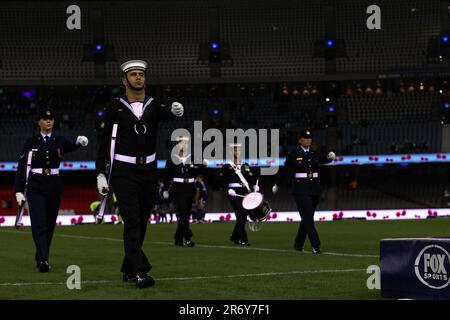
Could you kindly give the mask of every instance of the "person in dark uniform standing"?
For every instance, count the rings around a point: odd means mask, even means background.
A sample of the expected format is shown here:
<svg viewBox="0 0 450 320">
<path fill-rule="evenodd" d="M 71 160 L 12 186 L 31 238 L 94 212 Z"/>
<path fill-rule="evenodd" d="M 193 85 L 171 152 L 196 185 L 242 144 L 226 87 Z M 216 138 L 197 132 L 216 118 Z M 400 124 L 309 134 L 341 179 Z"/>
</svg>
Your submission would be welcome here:
<svg viewBox="0 0 450 320">
<path fill-rule="evenodd" d="M 196 244 L 192 240 L 193 233 L 189 226 L 189 221 L 193 200 L 195 193 L 195 178 L 198 173 L 204 170 L 205 165 L 192 163 L 191 154 L 188 153 L 189 137 L 179 137 L 177 140 L 176 152 L 172 156 L 172 158 L 167 160 L 166 165 L 166 172 L 164 186 L 168 189 L 170 184 L 172 185 L 171 189 L 172 197 L 175 203 L 175 211 L 178 217 L 178 222 L 177 229 L 174 236 L 176 246 L 183 246 L 184 244 L 188 247 L 192 247 Z M 169 193 L 167 189 L 162 193 L 165 200 L 169 199 Z"/>
<path fill-rule="evenodd" d="M 37 267 L 43 273 L 48 272 L 50 268 L 49 261 L 50 248 L 58 214 L 63 186 L 59 171 L 60 163 L 64 154 L 74 151 L 81 146 L 87 146 L 88 142 L 88 138 L 84 136 L 78 136 L 76 140 L 70 141 L 62 136 L 58 136 L 53 133 L 53 129 L 55 121 L 53 112 L 50 110 L 44 110 L 38 114 L 38 125 L 41 129 L 39 134 L 27 140 L 20 157 L 15 178 L 15 184 L 16 200 L 20 207 L 26 200 L 28 202 L 32 233 L 36 249 L 35 259 Z M 27 175 L 27 168 L 30 169 Z"/>
<path fill-rule="evenodd" d="M 145 91 L 147 63 L 141 60 L 132 60 L 121 64 L 122 76 L 122 83 L 126 90 L 125 95 L 118 98 L 105 108 L 102 122 L 98 131 L 98 149 L 96 161 L 97 181 L 97 187 L 100 194 L 107 196 L 110 185 L 117 198 L 124 223 L 124 246 L 125 256 L 123 260 L 121 269 L 124 281 L 136 284 L 137 288 L 146 288 L 154 285 L 155 281 L 148 273 L 152 267 L 142 249 L 148 223 L 155 200 L 155 195 L 157 187 L 157 164 L 155 152 L 156 148 L 158 123 L 165 121 L 170 121 L 182 116 L 184 112 L 183 106 L 177 102 L 167 105 L 147 95 Z"/>
<path fill-rule="evenodd" d="M 312 138 L 312 133 L 308 130 L 303 130 L 300 135 L 297 148 L 288 154 L 284 167 L 280 172 L 272 189 L 273 194 L 278 192 L 278 187 L 279 183 L 283 178 L 288 177 L 292 179 L 292 190 L 301 218 L 301 220 L 295 241 L 294 246 L 296 250 L 302 251 L 307 235 L 311 243 L 313 253 L 320 253 L 320 239 L 314 224 L 314 213 L 320 198 L 321 190 L 318 172 L 318 166 L 324 164 L 332 162 L 336 157 L 333 152 L 329 152 L 327 156 L 311 150 Z"/>
<path fill-rule="evenodd" d="M 195 193 L 193 203 L 193 208 L 195 212 L 195 219 L 196 219 L 198 223 L 206 223 L 205 216 L 206 211 L 205 213 L 206 202 L 208 195 L 207 189 L 202 174 L 198 174 L 197 176 L 194 184 L 195 188 Z"/>
<path fill-rule="evenodd" d="M 259 186 L 255 184 L 255 179 L 254 174 L 247 163 L 242 163 L 240 158 L 241 150 L 241 144 L 231 144 L 232 160 L 222 166 L 221 174 L 222 174 L 230 203 L 235 213 L 236 219 L 236 223 L 230 239 L 232 241 L 236 244 L 243 246 L 250 246 L 245 228 L 249 212 L 243 208 L 242 203 L 243 198 L 238 196 L 243 196 L 252 191 L 259 192 Z"/>
</svg>

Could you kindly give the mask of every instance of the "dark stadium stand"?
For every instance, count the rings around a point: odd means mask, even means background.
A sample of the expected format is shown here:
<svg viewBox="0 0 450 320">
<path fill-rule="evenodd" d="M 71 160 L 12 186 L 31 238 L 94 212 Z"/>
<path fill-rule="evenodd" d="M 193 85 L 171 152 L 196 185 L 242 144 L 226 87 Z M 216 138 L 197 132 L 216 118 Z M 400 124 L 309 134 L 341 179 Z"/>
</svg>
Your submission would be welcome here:
<svg viewBox="0 0 450 320">
<path fill-rule="evenodd" d="M 94 38 L 99 38 L 105 44 L 111 47 L 111 57 L 106 59 L 104 79 L 111 84 L 120 76 L 118 67 L 122 61 L 135 57 L 146 59 L 150 65 L 149 81 L 186 83 L 210 80 L 210 71 L 207 60 L 200 59 L 200 47 L 202 43 L 208 43 L 213 35 L 220 41 L 229 45 L 231 61 L 221 67 L 221 81 L 241 79 L 304 79 L 322 77 L 326 74 L 324 57 L 314 57 L 315 42 L 324 39 L 325 27 L 324 4 L 316 1 L 269 1 L 254 3 L 246 1 L 232 1 L 225 3 L 219 1 L 131 2 L 81 2 L 82 16 L 82 30 L 69 31 L 65 28 L 66 8 L 62 3 L 19 1 L 6 1 L 1 3 L 0 18 L 0 56 L 2 60 L 0 79 L 5 80 L 50 82 L 58 79 L 68 83 L 96 81 L 96 67 L 92 61 L 84 60 L 86 54 L 84 47 L 94 44 Z M 336 58 L 336 69 L 338 73 L 361 74 L 372 75 L 422 67 L 427 64 L 427 53 L 429 39 L 439 37 L 439 1 L 377 1 L 378 6 L 383 7 L 383 26 L 381 30 L 368 31 L 366 27 L 366 9 L 371 3 L 367 1 L 355 1 L 345 0 L 334 4 L 336 20 L 335 38 L 345 41 L 345 54 Z M 398 15 L 403 17 L 399 24 Z"/>
<path fill-rule="evenodd" d="M 336 7 L 336 35 L 338 39 L 345 39 L 348 57 L 342 58 L 337 58 L 337 71 L 351 73 L 368 72 L 381 73 L 399 69 L 406 69 L 420 66 L 426 63 L 428 41 L 431 36 L 439 37 L 439 1 L 378 1 L 374 3 L 370 1 L 357 1 L 343 0 Z M 378 5 L 382 10 L 382 23 L 381 30 L 375 30 L 368 32 L 367 28 L 362 28 L 366 23 L 367 16 L 366 9 L 373 4 Z"/>
<path fill-rule="evenodd" d="M 37 131 L 32 122 L 37 112 L 44 107 L 52 107 L 57 115 L 57 131 L 69 137 L 84 135 L 91 141 L 85 150 L 65 156 L 67 161 L 93 161 L 96 153 L 96 136 L 95 127 L 99 120 L 98 112 L 120 93 L 120 63 L 131 58 L 148 60 L 147 90 L 151 96 L 179 100 L 185 107 L 185 115 L 178 121 L 161 124 L 157 149 L 158 159 L 168 159 L 171 148 L 170 136 L 174 129 L 185 128 L 193 132 L 193 121 L 202 121 L 203 131 L 209 128 L 267 128 L 280 129 L 280 155 L 284 157 L 301 129 L 308 127 L 314 130 L 314 143 L 322 150 L 333 150 L 339 155 L 356 155 L 448 152 L 448 143 L 445 139 L 443 101 L 450 100 L 448 82 L 448 60 L 438 65 L 430 63 L 430 40 L 438 38 L 443 31 L 440 21 L 440 2 L 436 0 L 391 1 L 381 0 L 375 3 L 382 8 L 382 30 L 368 30 L 366 9 L 373 2 L 344 0 L 338 1 L 261 1 L 176 0 L 172 1 L 138 1 L 78 2 L 81 9 L 81 30 L 69 31 L 66 27 L 66 4 L 54 2 L 4 1 L 0 6 L 0 162 L 16 162 L 25 139 Z M 431 183 L 392 181 L 386 187 L 382 181 L 363 181 L 356 191 L 348 188 L 349 181 L 327 181 L 334 173 L 327 172 L 323 197 L 318 209 L 337 208 L 348 209 L 440 206 L 445 182 Z M 343 45 L 343 51 L 330 63 L 336 65 L 333 73 L 329 67 L 330 62 L 317 52 L 316 44 L 324 41 L 326 34 L 333 34 Z M 286 186 L 283 193 L 269 199 L 278 210 L 290 210 L 295 206 Z M 224 46 L 222 63 L 212 64 L 208 61 L 208 44 L 213 40 Z M 90 49 L 96 41 L 107 46 L 105 61 L 94 62 Z M 214 210 L 229 210 L 218 185 L 214 184 Z M 330 31 L 326 11 L 332 7 L 334 28 Z M 331 114 L 326 108 L 331 104 L 336 110 Z M 349 167 L 343 175 L 351 175 L 354 169 Z M 323 100 L 326 96 L 332 99 L 327 105 Z"/>
<path fill-rule="evenodd" d="M 442 126 L 439 120 L 433 119 L 433 113 L 437 108 L 438 95 L 429 93 L 388 93 L 380 95 L 368 94 L 347 96 L 342 94 L 337 100 L 337 106 L 342 110 L 339 114 L 338 138 L 333 148 L 340 154 L 352 155 L 405 153 L 410 152 L 434 153 L 441 152 Z M 214 98 L 197 96 L 191 93 L 180 97 L 189 112 L 179 121 L 161 124 L 158 151 L 160 159 L 166 159 L 170 154 L 170 135 L 175 128 L 187 128 L 192 134 L 194 121 L 202 121 L 203 132 L 214 125 L 212 111 L 215 107 L 220 109 L 220 117 L 227 128 L 275 128 L 280 130 L 281 144 L 281 155 L 285 153 L 290 144 L 295 143 L 295 135 L 303 128 L 308 127 L 315 128 L 315 143 L 320 147 L 327 144 L 326 114 L 321 109 L 323 98 L 319 95 L 302 95 L 290 97 L 286 105 L 278 103 L 271 93 L 263 93 L 247 96 L 232 94 L 228 96 Z M 85 154 L 75 153 L 68 156 L 68 160 L 93 160 L 95 156 L 95 127 L 96 111 L 101 110 L 106 102 L 113 98 L 112 90 L 116 87 L 76 87 L 59 87 L 49 90 L 45 87 L 39 87 L 36 100 L 23 98 L 22 91 L 29 90 L 24 86 L 22 89 L 7 90 L 0 98 L 0 114 L 2 118 L 0 129 L 0 142 L 12 147 L 1 154 L 0 161 L 14 161 L 20 151 L 21 143 L 16 143 L 33 133 L 33 117 L 37 109 L 47 106 L 54 108 L 59 120 L 57 126 L 59 131 L 69 136 L 86 135 L 92 141 Z M 203 86 L 199 85 L 193 90 L 199 90 Z"/>
</svg>

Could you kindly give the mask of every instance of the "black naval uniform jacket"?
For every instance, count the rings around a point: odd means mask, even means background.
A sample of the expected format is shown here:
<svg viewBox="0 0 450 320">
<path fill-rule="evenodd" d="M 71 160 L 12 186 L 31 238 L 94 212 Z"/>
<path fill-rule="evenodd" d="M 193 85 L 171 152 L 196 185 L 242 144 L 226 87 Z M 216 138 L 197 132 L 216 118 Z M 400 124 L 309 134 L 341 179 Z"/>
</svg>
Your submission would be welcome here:
<svg viewBox="0 0 450 320">
<path fill-rule="evenodd" d="M 27 139 L 19 160 L 15 180 L 14 192 L 24 192 L 26 179 L 28 152 L 33 151 L 32 155 L 31 168 L 43 168 L 44 174 L 33 173 L 30 170 L 27 190 L 35 190 L 47 194 L 61 194 L 63 190 L 63 186 L 60 175 L 48 175 L 44 173 L 51 169 L 59 169 L 62 157 L 66 153 L 74 151 L 81 146 L 74 141 L 69 141 L 62 136 L 55 136 L 53 132 L 48 142 L 45 142 L 41 134 L 35 135 L 34 137 Z"/>
<path fill-rule="evenodd" d="M 289 153 L 286 159 L 285 165 L 278 177 L 277 184 L 279 184 L 283 178 L 288 177 L 288 179 L 292 179 L 292 194 L 297 195 L 301 194 L 308 195 L 320 195 L 321 191 L 320 181 L 318 175 L 318 169 L 319 165 L 333 162 L 323 154 L 310 150 L 306 153 L 300 146 Z M 306 175 L 306 178 L 295 177 L 298 174 Z"/>
<path fill-rule="evenodd" d="M 195 188 L 195 179 L 198 174 L 204 173 L 206 166 L 203 164 L 194 164 L 191 159 L 187 159 L 187 161 L 183 164 L 180 160 L 180 164 L 176 164 L 169 158 L 166 163 L 166 173 L 164 177 L 164 190 L 168 190 L 172 183 L 171 189 L 175 197 L 180 196 L 194 196 Z M 178 181 L 174 181 L 175 178 Z M 179 180 L 182 179 L 183 181 Z"/>
<path fill-rule="evenodd" d="M 241 164 L 240 170 L 249 185 L 250 191 L 247 190 L 244 185 L 243 186 L 239 177 L 236 173 L 234 168 L 230 163 L 224 164 L 222 168 L 222 172 L 223 180 L 225 185 L 225 189 L 228 193 L 228 189 L 233 189 L 236 193 L 241 195 L 245 195 L 250 192 L 253 192 L 253 188 L 255 184 L 255 179 L 254 174 L 251 170 L 249 165 L 245 162 Z M 236 185 L 231 187 L 230 184 Z M 238 183 L 241 186 L 237 186 Z M 243 198 L 238 198 L 241 199 Z"/>
<path fill-rule="evenodd" d="M 125 95 L 118 98 L 110 105 L 105 108 L 103 121 L 100 126 L 97 137 L 98 148 L 96 160 L 96 174 L 102 173 L 108 176 L 108 172 L 110 164 L 110 147 L 113 124 L 117 122 L 118 128 L 115 146 L 115 154 L 119 154 L 131 157 L 139 157 L 143 160 L 148 156 L 155 154 L 156 148 L 158 124 L 161 122 L 174 120 L 178 117 L 172 114 L 170 105 L 166 105 L 152 97 L 146 96 L 143 102 L 143 113 L 140 120 L 133 114 L 131 105 Z M 151 179 L 156 181 L 157 159 L 147 164 L 144 162 L 138 165 L 115 160 L 113 162 L 112 176 L 128 175 L 130 169 L 134 168 L 144 175 L 153 178 Z"/>
</svg>

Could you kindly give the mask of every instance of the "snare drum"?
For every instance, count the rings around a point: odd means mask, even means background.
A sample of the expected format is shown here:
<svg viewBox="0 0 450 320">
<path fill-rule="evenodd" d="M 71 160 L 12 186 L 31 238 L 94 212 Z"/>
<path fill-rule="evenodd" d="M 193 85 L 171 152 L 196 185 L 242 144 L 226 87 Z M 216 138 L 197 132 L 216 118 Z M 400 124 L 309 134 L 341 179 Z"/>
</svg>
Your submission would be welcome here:
<svg viewBox="0 0 450 320">
<path fill-rule="evenodd" d="M 244 197 L 242 201 L 242 205 L 245 210 L 249 211 L 249 216 L 251 220 L 256 221 L 264 221 L 268 215 L 272 210 L 268 201 L 264 200 L 263 194 L 259 192 L 251 192 Z"/>
</svg>

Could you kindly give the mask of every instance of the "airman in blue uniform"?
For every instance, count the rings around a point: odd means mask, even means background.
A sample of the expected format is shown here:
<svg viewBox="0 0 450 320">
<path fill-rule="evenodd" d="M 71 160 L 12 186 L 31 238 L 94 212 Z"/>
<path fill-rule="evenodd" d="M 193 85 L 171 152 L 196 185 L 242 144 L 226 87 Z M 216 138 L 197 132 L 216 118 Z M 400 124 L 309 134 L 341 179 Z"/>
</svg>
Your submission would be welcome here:
<svg viewBox="0 0 450 320">
<path fill-rule="evenodd" d="M 20 207 L 26 201 L 28 202 L 32 233 L 36 249 L 35 259 L 38 268 L 40 272 L 48 272 L 50 268 L 49 261 L 49 253 L 56 221 L 58 214 L 63 186 L 59 170 L 60 163 L 64 154 L 74 151 L 81 146 L 87 146 L 88 142 L 88 138 L 84 136 L 78 136 L 76 140 L 71 141 L 62 136 L 53 135 L 54 119 L 54 113 L 50 110 L 44 110 L 38 114 L 38 124 L 40 128 L 40 133 L 27 140 L 20 157 L 15 178 L 15 185 L 16 199 Z M 26 169 L 29 168 L 28 175 Z"/>
</svg>

